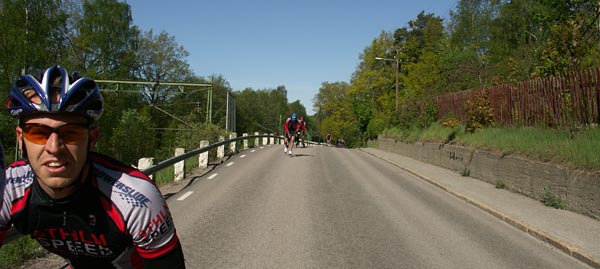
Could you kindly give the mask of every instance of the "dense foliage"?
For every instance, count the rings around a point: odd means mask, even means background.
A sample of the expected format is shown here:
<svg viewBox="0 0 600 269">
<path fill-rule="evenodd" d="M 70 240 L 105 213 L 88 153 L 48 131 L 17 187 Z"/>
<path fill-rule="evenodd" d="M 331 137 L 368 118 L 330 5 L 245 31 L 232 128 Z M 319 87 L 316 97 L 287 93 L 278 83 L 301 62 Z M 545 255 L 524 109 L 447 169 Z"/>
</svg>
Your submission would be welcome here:
<svg viewBox="0 0 600 269">
<path fill-rule="evenodd" d="M 106 109 L 98 124 L 101 129 L 101 137 L 96 149 L 131 164 L 136 164 L 140 157 L 154 157 L 160 160 L 172 157 L 176 146 L 188 149 L 198 148 L 200 140 L 216 141 L 219 136 L 230 137 L 225 133 L 227 117 L 233 118 L 227 110 L 228 96 L 234 96 L 237 102 L 237 126 L 230 126 L 229 131 L 253 133 L 280 133 L 279 128 L 292 111 L 306 116 L 305 108 L 297 101 L 288 104 L 286 87 L 256 90 L 249 89 L 234 93 L 226 79 L 219 75 L 199 76 L 191 70 L 186 58 L 190 53 L 166 32 L 155 33 L 151 30 L 145 31 L 132 24 L 131 8 L 126 2 L 115 0 L 42 0 L 38 1 L 16 0 L 0 1 L 0 55 L 0 96 L 7 96 L 12 83 L 17 76 L 24 73 L 39 75 L 41 71 L 50 66 L 59 64 L 64 66 L 70 71 L 78 71 L 85 76 L 98 80 L 146 82 L 139 84 L 99 82 L 106 102 Z M 7 162 L 18 158 L 14 130 L 16 123 L 7 113 L 0 113 L 0 138 L 3 142 L 8 156 Z M 184 86 L 172 85 L 165 82 L 204 84 L 209 86 Z"/>
<path fill-rule="evenodd" d="M 314 101 L 314 107 L 318 108 L 315 118 L 322 127 L 320 134 L 331 133 L 335 138 L 344 137 L 352 145 L 374 138 L 383 130 L 389 128 L 422 129 L 437 121 L 447 120 L 451 115 L 442 115 L 439 120 L 433 97 L 443 94 L 486 86 L 497 85 L 540 77 L 562 74 L 569 71 L 598 66 L 600 49 L 599 1 L 583 0 L 459 0 L 446 22 L 439 15 L 422 12 L 405 26 L 390 32 L 383 32 L 360 54 L 360 61 L 349 83 L 324 83 Z M 466 109 L 472 118 L 468 124 L 473 129 L 494 125 L 485 98 L 469 101 Z M 399 72 L 399 110 L 395 109 L 396 72 Z M 389 61 L 376 60 L 377 56 Z M 400 67 L 396 71 L 396 61 Z"/>
<path fill-rule="evenodd" d="M 359 56 L 359 63 L 348 82 L 323 82 L 313 101 L 316 113 L 310 116 L 299 100 L 288 102 L 285 84 L 273 89 L 248 89 L 233 91 L 223 76 L 213 74 L 202 77 L 192 72 L 186 58 L 190 54 L 166 32 L 156 33 L 133 26 L 130 6 L 123 0 L 42 0 L 36 1 L 6 0 L 0 2 L 0 86 L 0 96 L 6 96 L 15 77 L 23 73 L 34 73 L 51 65 L 60 64 L 94 79 L 151 82 L 146 84 L 100 83 L 107 103 L 106 112 L 98 124 L 102 131 L 98 150 L 130 163 L 149 155 L 159 158 L 171 157 L 174 147 L 196 148 L 200 134 L 215 137 L 225 134 L 225 128 L 235 118 L 235 126 L 229 130 L 239 133 L 282 133 L 282 122 L 293 112 L 306 116 L 310 139 L 322 141 L 328 132 L 336 140 L 343 137 L 349 146 L 362 145 L 388 128 L 423 128 L 439 120 L 433 97 L 451 92 L 551 75 L 598 65 L 600 53 L 599 3 L 590 0 L 459 0 L 450 14 L 433 14 L 422 11 L 405 25 L 391 31 L 382 31 Z M 14 121 L 5 113 L 0 113 L 0 137 L 10 153 L 15 152 Z M 490 124 L 493 119 L 484 118 L 491 112 L 473 107 L 483 126 Z M 209 87 L 174 86 L 164 82 L 213 84 Z M 230 97 L 235 99 L 235 116 L 231 116 L 227 110 Z M 479 104 L 482 100 L 473 100 L 470 104 Z"/>
</svg>

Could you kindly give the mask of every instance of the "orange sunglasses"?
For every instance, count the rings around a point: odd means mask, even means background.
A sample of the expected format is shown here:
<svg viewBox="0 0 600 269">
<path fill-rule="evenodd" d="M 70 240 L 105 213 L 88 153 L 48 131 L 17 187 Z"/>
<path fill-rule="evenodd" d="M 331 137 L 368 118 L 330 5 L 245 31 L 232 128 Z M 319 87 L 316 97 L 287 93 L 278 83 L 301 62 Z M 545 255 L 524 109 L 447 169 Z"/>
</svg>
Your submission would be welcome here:
<svg viewBox="0 0 600 269">
<path fill-rule="evenodd" d="M 23 134 L 26 139 L 31 142 L 40 145 L 45 145 L 48 139 L 52 133 L 57 133 L 57 134 L 65 144 L 72 145 L 76 144 L 86 137 L 89 131 L 89 125 L 85 124 L 72 123 L 63 125 L 55 128 L 43 124 L 35 123 L 27 123 L 22 126 Z"/>
</svg>

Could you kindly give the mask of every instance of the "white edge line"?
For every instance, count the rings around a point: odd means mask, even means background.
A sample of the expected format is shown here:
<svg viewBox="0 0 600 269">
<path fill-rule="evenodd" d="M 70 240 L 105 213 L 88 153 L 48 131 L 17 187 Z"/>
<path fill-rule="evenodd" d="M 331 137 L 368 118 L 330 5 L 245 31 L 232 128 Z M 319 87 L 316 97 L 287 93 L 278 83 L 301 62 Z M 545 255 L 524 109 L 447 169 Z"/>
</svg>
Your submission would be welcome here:
<svg viewBox="0 0 600 269">
<path fill-rule="evenodd" d="M 189 191 L 187 192 L 176 200 L 181 201 L 183 201 L 184 200 L 192 194 L 193 194 L 193 191 Z"/>
</svg>

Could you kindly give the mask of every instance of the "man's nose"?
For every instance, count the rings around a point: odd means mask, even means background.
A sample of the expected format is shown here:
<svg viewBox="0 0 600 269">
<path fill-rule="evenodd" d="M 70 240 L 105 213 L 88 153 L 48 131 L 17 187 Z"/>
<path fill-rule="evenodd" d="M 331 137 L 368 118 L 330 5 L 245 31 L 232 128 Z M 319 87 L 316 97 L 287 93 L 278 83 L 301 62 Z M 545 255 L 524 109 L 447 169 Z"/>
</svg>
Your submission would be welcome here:
<svg viewBox="0 0 600 269">
<path fill-rule="evenodd" d="M 64 145 L 62 140 L 59 135 L 55 132 L 51 133 L 47 140 L 45 147 L 48 152 L 56 152 Z"/>
</svg>

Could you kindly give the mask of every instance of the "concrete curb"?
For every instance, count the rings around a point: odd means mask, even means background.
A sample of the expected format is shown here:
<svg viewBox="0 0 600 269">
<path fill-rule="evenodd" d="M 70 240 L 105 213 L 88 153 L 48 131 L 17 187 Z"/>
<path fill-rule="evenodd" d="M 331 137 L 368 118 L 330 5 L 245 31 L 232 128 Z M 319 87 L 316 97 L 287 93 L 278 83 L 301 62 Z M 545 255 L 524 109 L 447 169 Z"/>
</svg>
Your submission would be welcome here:
<svg viewBox="0 0 600 269">
<path fill-rule="evenodd" d="M 402 166 L 394 161 L 378 155 L 374 153 L 359 149 L 361 151 L 376 157 L 385 161 L 416 176 L 437 187 L 479 208 L 497 218 L 522 231 L 527 233 L 540 240 L 546 242 L 578 260 L 594 268 L 600 269 L 600 261 L 580 249 L 544 232 L 531 227 L 526 223 L 524 223 L 490 207 L 480 202 L 455 191 L 433 179 L 426 176 L 406 167 Z"/>
</svg>

